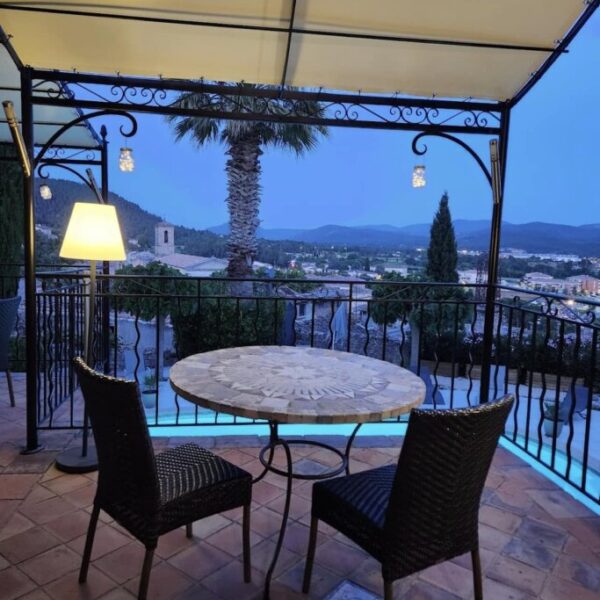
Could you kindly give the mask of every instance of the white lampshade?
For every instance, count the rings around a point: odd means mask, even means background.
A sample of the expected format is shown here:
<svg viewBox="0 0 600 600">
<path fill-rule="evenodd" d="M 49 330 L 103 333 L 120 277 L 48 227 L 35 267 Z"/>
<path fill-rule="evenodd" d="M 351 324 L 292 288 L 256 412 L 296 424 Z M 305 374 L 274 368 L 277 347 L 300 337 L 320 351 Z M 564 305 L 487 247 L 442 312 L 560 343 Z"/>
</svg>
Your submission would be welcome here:
<svg viewBox="0 0 600 600">
<path fill-rule="evenodd" d="M 124 260 L 126 256 L 121 232 L 115 207 L 111 205 L 75 202 L 59 255 L 63 258 L 105 261 L 114 260 Z"/>
</svg>

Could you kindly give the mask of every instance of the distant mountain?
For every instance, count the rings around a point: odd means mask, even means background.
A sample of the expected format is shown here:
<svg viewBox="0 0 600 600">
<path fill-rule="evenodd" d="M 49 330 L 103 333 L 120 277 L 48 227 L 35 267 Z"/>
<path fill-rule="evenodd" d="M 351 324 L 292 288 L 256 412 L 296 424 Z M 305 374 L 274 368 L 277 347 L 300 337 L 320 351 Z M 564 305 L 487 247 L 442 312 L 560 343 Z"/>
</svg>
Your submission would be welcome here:
<svg viewBox="0 0 600 600">
<path fill-rule="evenodd" d="M 292 241 L 301 238 L 305 230 L 297 229 L 287 229 L 283 228 L 279 229 L 266 229 L 258 227 L 258 237 L 267 240 L 290 240 Z M 207 231 L 220 235 L 229 235 L 229 223 L 225 223 L 220 225 L 207 228 Z"/>
<path fill-rule="evenodd" d="M 380 224 L 378 225 L 369 225 L 359 226 L 362 228 L 376 231 L 397 232 L 402 229 L 400 227 L 386 224 Z"/>
<path fill-rule="evenodd" d="M 391 247 L 415 247 L 427 242 L 429 235 L 429 228 L 424 235 L 414 236 L 403 233 L 402 228 L 391 226 L 378 226 L 350 227 L 331 224 L 314 229 L 258 229 L 258 237 L 268 240 L 285 240 L 315 244 L 343 246 L 365 246 L 386 248 Z M 210 232 L 225 234 L 230 230 L 227 224 L 209 228 Z"/>
<path fill-rule="evenodd" d="M 351 227 L 331 224 L 313 229 L 271 229 L 259 228 L 258 237 L 266 241 L 259 243 L 262 248 L 273 246 L 273 242 L 283 241 L 295 243 L 286 246 L 290 252 L 300 243 L 306 243 L 329 246 L 361 246 L 386 249 L 422 247 L 428 245 L 430 224 L 416 224 L 404 226 L 381 224 Z M 551 252 L 570 253 L 586 256 L 600 256 L 600 223 L 578 226 L 573 226 L 535 222 L 517 225 L 505 222 L 502 229 L 501 246 L 522 249 L 529 252 L 547 253 Z M 65 231 L 73 201 L 95 201 L 91 191 L 80 183 L 59 179 L 50 179 L 53 199 L 45 202 L 36 195 L 36 222 L 50 227 L 60 235 Z M 137 239 L 143 249 L 154 245 L 154 227 L 162 218 L 145 210 L 115 193 L 110 193 L 110 201 L 117 206 L 125 239 Z M 177 247 L 188 254 L 226 256 L 226 235 L 230 227 L 226 224 L 204 230 L 198 230 L 187 227 L 176 226 Z M 479 250 L 487 250 L 489 245 L 489 221 L 457 219 L 454 223 L 459 248 Z"/>
<path fill-rule="evenodd" d="M 485 231 L 487 236 L 489 231 L 490 222 L 486 220 L 475 220 L 457 219 L 453 222 L 457 238 L 477 231 L 481 232 Z M 416 224 L 399 227 L 393 227 L 394 230 L 400 233 L 417 236 L 425 236 L 428 240 L 430 231 L 431 224 L 425 223 L 423 224 Z"/>
<path fill-rule="evenodd" d="M 594 224 L 578 226 L 533 222 L 519 225 L 508 223 L 503 223 L 501 243 L 502 247 L 520 248 L 528 252 L 551 253 L 563 253 L 576 254 L 582 256 L 600 256 L 600 224 Z M 475 231 L 458 237 L 458 242 L 462 247 L 476 249 L 486 249 L 489 245 L 489 230 Z"/>
<path fill-rule="evenodd" d="M 327 225 L 313 229 L 269 229 L 259 228 L 259 237 L 271 240 L 287 240 L 314 244 L 380 247 L 410 248 L 427 246 L 429 239 L 430 224 L 416 224 L 398 227 L 392 225 L 379 224 L 375 225 L 355 226 Z M 578 226 L 573 226 L 535 222 L 523 224 L 514 224 L 503 222 L 501 246 L 523 249 L 528 252 L 550 253 L 554 252 L 578 254 L 584 256 L 600 256 L 600 223 Z M 454 224 L 458 244 L 460 248 L 478 250 L 487 250 L 489 246 L 490 221 L 457 219 Z M 228 224 L 210 228 L 210 231 L 226 234 L 228 230 Z"/>
<path fill-rule="evenodd" d="M 95 202 L 95 196 L 87 187 L 77 182 L 60 179 L 51 179 L 47 181 L 52 189 L 52 199 L 48 201 L 42 199 L 36 193 L 36 223 L 49 226 L 61 237 L 65 230 L 74 202 L 79 201 L 88 201 Z M 119 195 L 111 192 L 108 200 L 117 207 L 120 222 L 126 243 L 130 239 L 137 239 L 141 248 L 151 248 L 154 244 L 154 227 L 162 219 Z M 225 241 L 223 237 L 208 231 L 176 226 L 175 231 L 177 246 L 189 254 L 224 256 L 226 252 Z"/>
</svg>

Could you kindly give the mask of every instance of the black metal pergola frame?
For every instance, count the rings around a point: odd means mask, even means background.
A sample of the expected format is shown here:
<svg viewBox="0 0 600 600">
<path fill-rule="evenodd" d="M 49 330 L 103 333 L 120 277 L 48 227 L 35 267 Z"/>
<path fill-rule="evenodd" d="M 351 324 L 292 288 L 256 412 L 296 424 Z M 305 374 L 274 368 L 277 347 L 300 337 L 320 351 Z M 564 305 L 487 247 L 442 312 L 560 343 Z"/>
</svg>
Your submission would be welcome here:
<svg viewBox="0 0 600 600">
<path fill-rule="evenodd" d="M 505 175 L 511 111 L 560 56 L 600 4 L 600 0 L 591 0 L 569 32 L 554 48 L 534 48 L 497 44 L 483 44 L 445 40 L 395 38 L 300 30 L 294 26 L 294 9 L 287 29 L 288 41 L 280 87 L 267 87 L 197 81 L 86 74 L 74 72 L 35 69 L 23 64 L 0 27 L 0 42 L 4 44 L 19 69 L 21 76 L 22 130 L 26 152 L 34 162 L 32 106 L 41 105 L 69 107 L 90 111 L 103 111 L 107 114 L 128 112 L 177 116 L 194 116 L 251 121 L 271 121 L 352 128 L 417 132 L 412 149 L 422 155 L 427 149 L 417 143 L 428 134 L 441 137 L 462 147 L 475 159 L 492 188 L 492 205 L 480 394 L 482 403 L 488 400 L 494 321 L 494 300 L 496 296 Z M 404 97 L 397 94 L 390 96 L 291 89 L 284 86 L 293 33 L 303 33 L 429 44 L 444 44 L 504 49 L 532 50 L 549 52 L 546 61 L 514 97 L 501 102 Z M 26 178 L 24 189 L 25 230 L 24 234 L 25 266 L 27 393 L 27 452 L 38 449 L 37 426 L 35 311 L 35 227 L 33 177 Z M 2 9 L 80 15 L 91 17 L 160 22 L 208 27 L 278 31 L 282 28 L 162 19 L 22 6 L 3 6 Z M 491 136 L 489 169 L 484 159 L 456 135 Z M 183 92 L 203 94 L 205 105 L 192 109 L 182 108 L 174 102 L 176 95 Z M 45 82 L 57 85 L 67 84 L 75 93 L 68 98 L 45 92 Z M 102 166 L 102 194 L 106 200 L 108 192 L 108 176 L 106 162 L 106 140 L 104 135 Z M 243 102 L 246 97 L 254 97 L 254 103 Z M 85 98 L 77 98 L 77 90 L 84 92 Z M 314 110 L 315 103 L 319 103 L 319 111 Z"/>
</svg>

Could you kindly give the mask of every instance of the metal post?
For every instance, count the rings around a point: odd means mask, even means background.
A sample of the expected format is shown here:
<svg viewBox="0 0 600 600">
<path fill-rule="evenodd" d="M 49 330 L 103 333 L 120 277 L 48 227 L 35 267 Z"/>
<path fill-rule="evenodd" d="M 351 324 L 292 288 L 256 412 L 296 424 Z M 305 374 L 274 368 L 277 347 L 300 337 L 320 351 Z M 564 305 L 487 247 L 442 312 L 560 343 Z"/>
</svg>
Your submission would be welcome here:
<svg viewBox="0 0 600 600">
<path fill-rule="evenodd" d="M 25 334 L 26 356 L 26 447 L 23 453 L 34 453 L 40 451 L 41 447 L 38 440 L 37 419 L 37 351 L 36 326 L 36 281 L 35 248 L 35 212 L 33 183 L 33 171 L 28 174 L 24 171 L 23 178 L 24 228 L 24 263 L 25 293 Z M 33 129 L 32 83 L 31 70 L 24 67 L 21 71 L 21 111 L 23 146 L 30 163 L 33 163 L 33 150 L 34 146 Z"/>
<path fill-rule="evenodd" d="M 67 473 L 85 473 L 97 470 L 98 466 L 97 452 L 95 446 L 89 444 L 89 419 L 87 405 L 84 401 L 82 437 L 82 444 L 81 449 L 74 447 L 63 451 L 56 457 L 55 464 L 56 468 Z M 90 259 L 89 280 L 89 294 L 87 295 L 85 329 L 85 344 L 84 348 L 85 360 L 89 367 L 95 368 L 94 351 L 93 343 L 95 338 L 94 333 L 95 314 L 96 268 L 96 261 Z"/>
<path fill-rule="evenodd" d="M 500 141 L 494 139 L 490 143 L 491 175 L 492 179 L 493 208 L 490 237 L 490 243 L 488 259 L 488 273 L 484 322 L 484 329 L 482 349 L 482 358 L 479 401 L 483 404 L 489 400 L 489 392 L 494 329 L 495 305 L 497 286 L 503 202 L 504 178 L 505 178 L 509 120 L 510 113 L 507 109 L 502 115 Z"/>
<path fill-rule="evenodd" d="M 108 375 L 110 368 L 110 307 L 108 295 L 109 287 L 109 282 L 106 277 L 102 282 L 101 288 L 102 298 L 102 338 L 103 360 L 103 372 Z M 103 124 L 100 133 L 102 139 L 101 152 L 101 192 L 104 204 L 108 204 L 109 193 L 108 174 L 108 153 L 107 130 Z M 104 276 L 110 275 L 110 266 L 108 261 L 103 261 L 102 272 Z"/>
<path fill-rule="evenodd" d="M 96 261 L 90 260 L 90 289 L 88 297 L 87 314 L 85 336 L 85 359 L 88 366 L 94 369 L 94 351 L 93 347 L 94 337 L 95 307 L 96 273 Z M 81 461 L 78 461 L 79 465 L 83 470 L 79 472 L 86 472 L 92 470 L 97 466 L 96 453 L 92 457 L 88 457 L 89 441 L 89 433 L 87 404 L 84 403 L 84 410 L 82 440 Z"/>
</svg>

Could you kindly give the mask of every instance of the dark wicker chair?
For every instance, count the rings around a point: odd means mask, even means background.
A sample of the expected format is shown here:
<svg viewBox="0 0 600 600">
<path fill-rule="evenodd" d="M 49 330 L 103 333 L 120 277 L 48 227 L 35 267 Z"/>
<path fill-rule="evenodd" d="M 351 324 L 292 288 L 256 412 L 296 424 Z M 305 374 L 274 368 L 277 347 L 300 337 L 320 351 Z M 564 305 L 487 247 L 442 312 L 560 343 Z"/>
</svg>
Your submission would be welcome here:
<svg viewBox="0 0 600 600">
<path fill-rule="evenodd" d="M 10 337 L 14 330 L 16 321 L 18 308 L 20 301 L 20 297 L 11 297 L 13 298 L 0 299 L 0 372 L 4 371 L 6 376 L 11 407 L 15 407 L 15 401 L 11 375 L 9 368 L 9 343 Z"/>
<path fill-rule="evenodd" d="M 139 587 L 138 598 L 142 599 L 146 597 L 154 551 L 160 535 L 185 525 L 187 537 L 192 537 L 192 523 L 207 516 L 243 506 L 243 539 L 244 581 L 250 581 L 250 559 L 249 526 L 252 481 L 251 474 L 191 442 L 155 455 L 152 446 L 137 384 L 133 381 L 122 380 L 102 375 L 87 367 L 82 358 L 74 358 L 74 365 L 88 411 L 98 453 L 99 471 L 98 483 L 83 556 L 79 579 L 83 584 L 86 580 L 99 512 L 103 510 L 146 546 L 146 550 Z"/>
<path fill-rule="evenodd" d="M 476 599 L 482 599 L 482 583 L 478 544 L 478 514 L 481 495 L 496 446 L 513 403 L 513 398 L 509 396 L 471 409 L 434 411 L 430 410 L 415 410 L 411 413 L 407 432 L 397 464 L 317 483 L 313 486 L 311 527 L 303 587 L 303 592 L 308 594 L 317 536 L 318 521 L 323 520 L 351 539 L 381 563 L 385 600 L 393 599 L 392 585 L 395 580 L 468 552 L 472 555 Z"/>
</svg>

